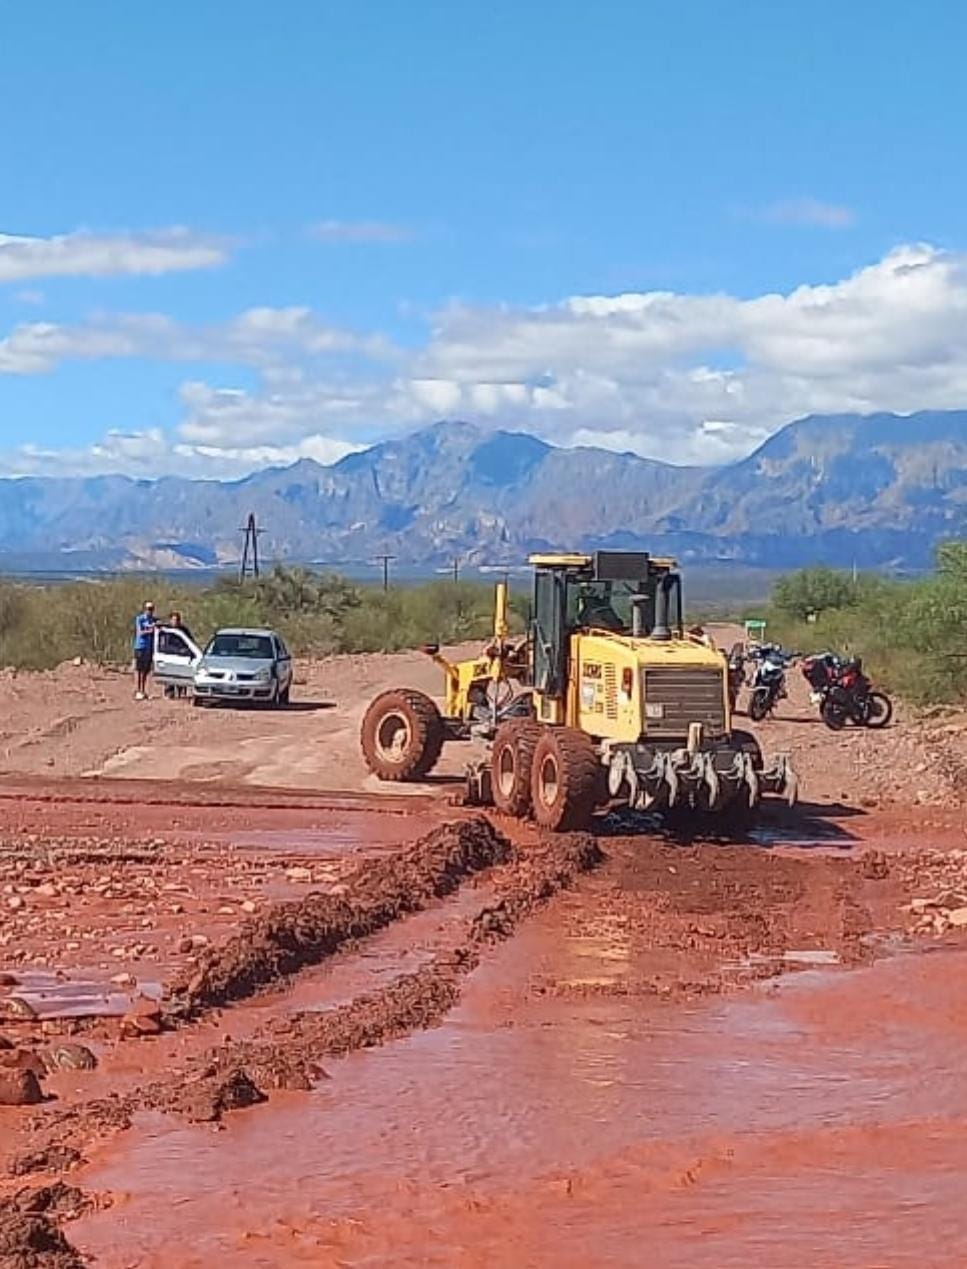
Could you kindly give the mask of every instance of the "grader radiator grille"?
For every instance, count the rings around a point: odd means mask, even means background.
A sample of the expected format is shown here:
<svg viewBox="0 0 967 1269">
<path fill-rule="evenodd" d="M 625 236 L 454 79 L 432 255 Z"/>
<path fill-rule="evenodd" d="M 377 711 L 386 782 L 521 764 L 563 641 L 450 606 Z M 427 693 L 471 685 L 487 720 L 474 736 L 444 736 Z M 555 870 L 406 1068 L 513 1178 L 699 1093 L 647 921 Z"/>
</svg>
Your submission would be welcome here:
<svg viewBox="0 0 967 1269">
<path fill-rule="evenodd" d="M 643 670 L 644 712 L 645 735 L 654 739 L 687 739 L 689 724 L 696 722 L 703 724 L 707 737 L 724 735 L 726 727 L 723 675 L 715 669 L 652 668 Z"/>
</svg>

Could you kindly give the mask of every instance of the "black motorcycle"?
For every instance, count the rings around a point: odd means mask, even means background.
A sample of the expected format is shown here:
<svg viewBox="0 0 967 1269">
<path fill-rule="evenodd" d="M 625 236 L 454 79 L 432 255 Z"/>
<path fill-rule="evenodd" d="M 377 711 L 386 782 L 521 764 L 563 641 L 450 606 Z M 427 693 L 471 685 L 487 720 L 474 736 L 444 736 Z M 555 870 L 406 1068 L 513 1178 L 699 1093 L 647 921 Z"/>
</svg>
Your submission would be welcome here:
<svg viewBox="0 0 967 1269">
<path fill-rule="evenodd" d="M 792 657 L 777 645 L 766 645 L 756 651 L 755 656 L 757 663 L 752 682 L 752 688 L 748 711 L 749 718 L 755 721 L 762 721 L 773 711 L 779 700 L 786 696 L 786 671 Z"/>
<path fill-rule="evenodd" d="M 748 658 L 745 645 L 737 642 L 731 649 L 728 656 L 728 686 L 731 710 L 736 711 L 740 691 L 746 682 L 746 663 Z"/>
<path fill-rule="evenodd" d="M 873 689 L 871 682 L 863 671 L 861 658 L 851 658 L 829 666 L 828 679 L 821 691 L 819 704 L 821 719 L 831 730 L 841 730 L 849 723 L 873 729 L 883 728 L 891 721 L 893 713 L 892 701 L 885 693 Z"/>
</svg>

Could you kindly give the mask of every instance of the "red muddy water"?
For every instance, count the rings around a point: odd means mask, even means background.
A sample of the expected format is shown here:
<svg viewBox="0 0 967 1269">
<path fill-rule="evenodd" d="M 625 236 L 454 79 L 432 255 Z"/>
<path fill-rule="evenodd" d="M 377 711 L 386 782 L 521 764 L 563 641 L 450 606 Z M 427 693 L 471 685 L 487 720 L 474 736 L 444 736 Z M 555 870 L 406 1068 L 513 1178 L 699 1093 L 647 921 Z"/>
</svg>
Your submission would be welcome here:
<svg viewBox="0 0 967 1269">
<path fill-rule="evenodd" d="M 287 1094 L 229 1119 L 222 1133 L 146 1117 L 137 1133 L 105 1150 L 83 1176 L 84 1186 L 116 1193 L 115 1209 L 71 1226 L 71 1239 L 105 1266 L 297 1265 L 653 1265 L 677 1269 L 766 1266 L 950 1266 L 967 1264 L 967 1211 L 961 1202 L 966 1120 L 967 952 L 955 949 L 898 955 L 858 969 L 817 968 L 760 984 L 747 995 L 703 997 L 698 989 L 667 1002 L 639 992 L 655 963 L 620 907 L 595 907 L 608 891 L 607 871 L 532 920 L 480 967 L 445 1024 L 382 1048 L 325 1063 L 329 1077 L 311 1094 Z M 825 883 L 801 899 L 815 913 L 826 903 Z M 836 948 L 787 948 L 816 956 Z"/>
</svg>

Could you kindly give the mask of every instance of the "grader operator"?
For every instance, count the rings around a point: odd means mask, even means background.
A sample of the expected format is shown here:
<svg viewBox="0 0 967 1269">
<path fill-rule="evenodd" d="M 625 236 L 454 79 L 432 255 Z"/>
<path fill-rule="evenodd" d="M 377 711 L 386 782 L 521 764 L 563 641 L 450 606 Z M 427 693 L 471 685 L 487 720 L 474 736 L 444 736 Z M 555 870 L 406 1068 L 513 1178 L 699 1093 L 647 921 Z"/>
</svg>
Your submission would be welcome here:
<svg viewBox="0 0 967 1269">
<path fill-rule="evenodd" d="M 516 645 L 508 636 L 506 584 L 498 584 L 494 639 L 479 659 L 451 663 L 435 646 L 425 649 L 444 668 L 444 712 L 425 694 L 407 689 L 386 691 L 372 702 L 362 722 L 361 744 L 367 766 L 382 780 L 419 780 L 433 768 L 446 741 L 479 738 L 489 743 L 488 757 L 467 766 L 470 800 L 491 803 L 508 815 L 533 818 L 543 828 L 560 831 L 584 827 L 596 807 L 625 804 L 635 809 L 720 816 L 732 826 L 748 824 L 764 794 L 779 794 L 794 803 L 798 784 L 787 757 L 780 754 L 767 768 L 755 737 L 733 726 L 726 657 L 684 629 L 681 580 L 674 561 L 639 552 L 600 551 L 594 554 L 534 555 L 529 562 L 535 569 L 532 614 L 527 637 Z"/>
</svg>

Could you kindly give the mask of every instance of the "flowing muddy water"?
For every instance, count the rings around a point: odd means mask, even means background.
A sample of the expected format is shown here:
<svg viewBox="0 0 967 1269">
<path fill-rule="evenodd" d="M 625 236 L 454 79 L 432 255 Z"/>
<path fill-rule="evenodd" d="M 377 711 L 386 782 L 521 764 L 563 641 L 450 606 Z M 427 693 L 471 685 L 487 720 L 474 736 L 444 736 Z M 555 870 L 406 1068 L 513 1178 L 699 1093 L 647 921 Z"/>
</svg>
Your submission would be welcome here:
<svg viewBox="0 0 967 1269">
<path fill-rule="evenodd" d="M 105 1266 L 456 1265 L 666 1266 L 670 1267 L 963 1265 L 967 1260 L 967 1216 L 961 1204 L 967 1076 L 961 1053 L 967 1030 L 967 951 L 903 955 L 848 970 L 823 963 L 840 958 L 855 965 L 869 926 L 855 915 L 876 902 L 877 883 L 862 881 L 857 865 L 824 858 L 780 858 L 769 852 L 650 851 L 646 867 L 615 843 L 608 866 L 533 918 L 482 963 L 444 1023 L 384 1047 L 325 1062 L 328 1075 L 312 1093 L 275 1095 L 269 1105 L 229 1117 L 221 1133 L 146 1115 L 84 1172 L 84 1186 L 116 1194 L 114 1210 L 72 1225 L 71 1239 Z M 756 946 L 755 904 L 770 908 L 767 966 L 804 960 L 808 968 L 736 998 L 727 988 Z M 657 872 L 664 872 L 672 894 L 648 898 Z M 400 925 L 377 950 L 377 959 L 399 939 Z"/>
</svg>

